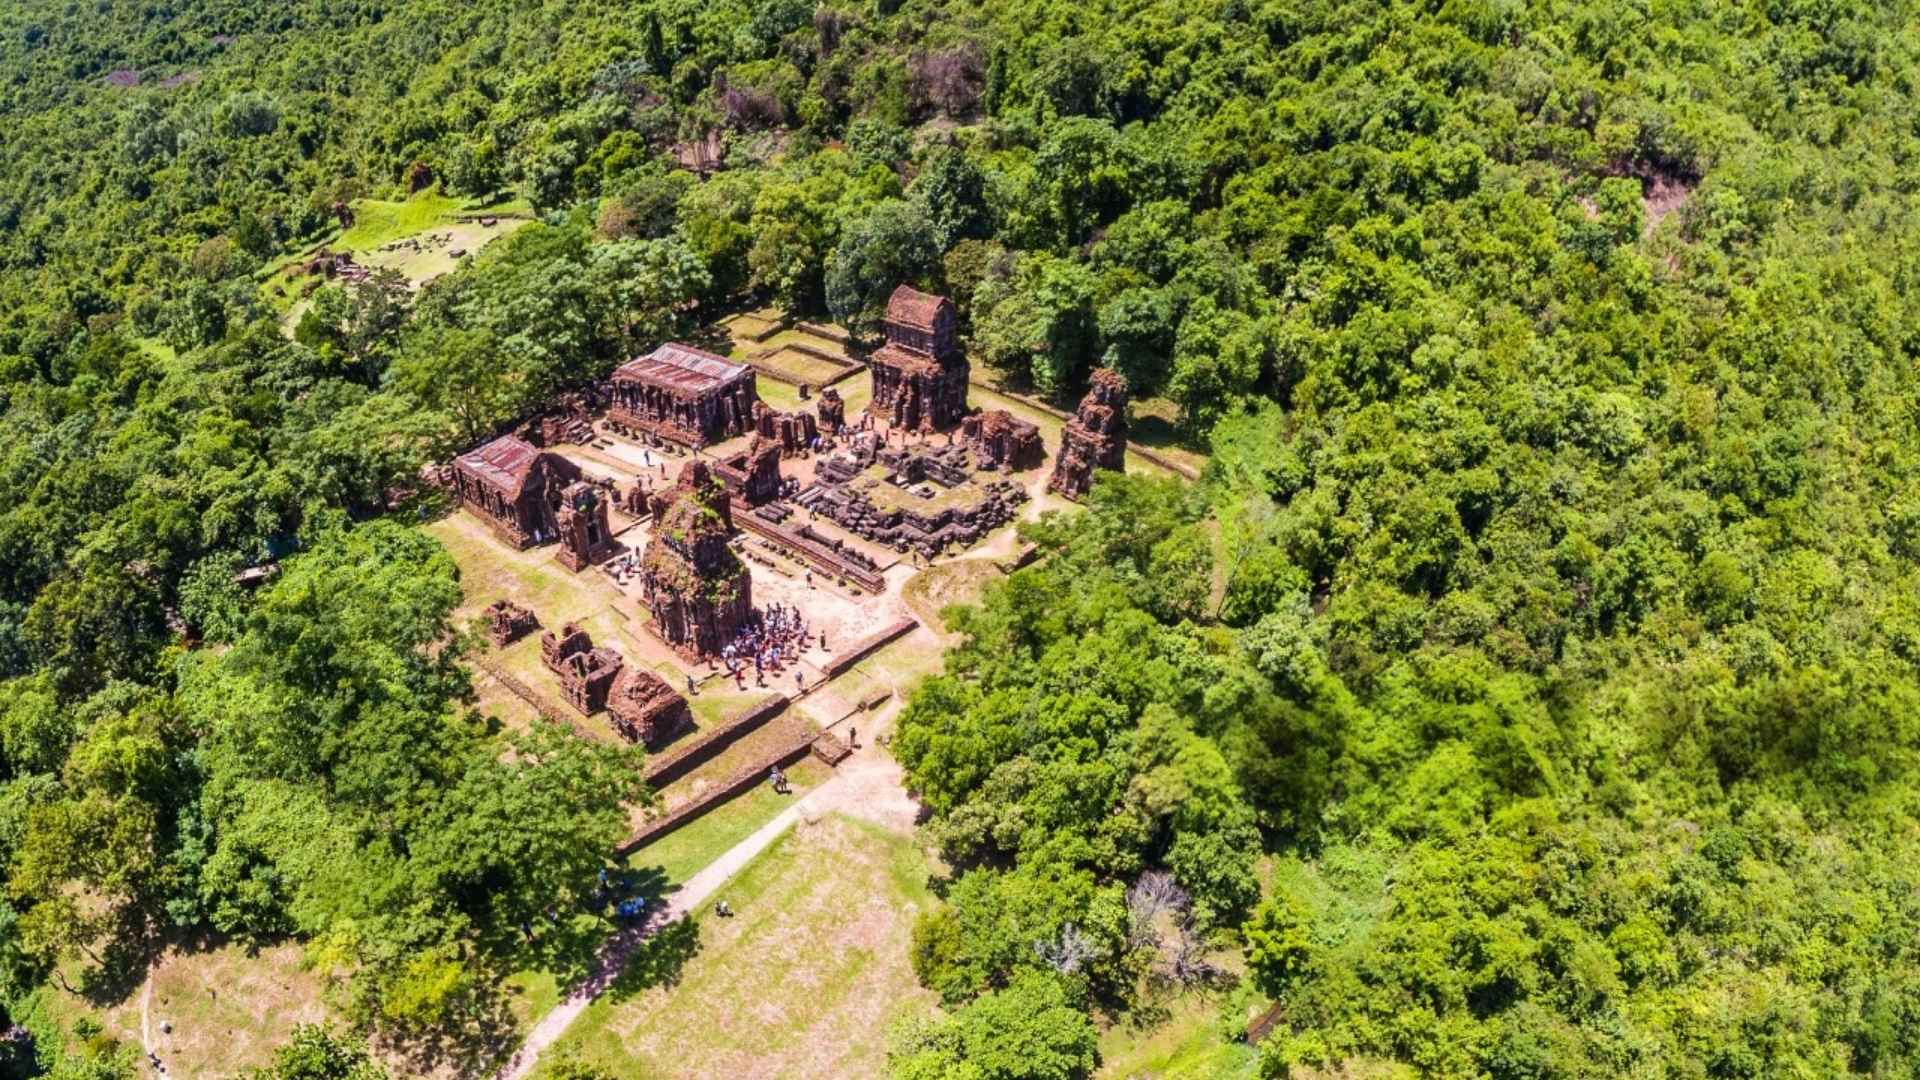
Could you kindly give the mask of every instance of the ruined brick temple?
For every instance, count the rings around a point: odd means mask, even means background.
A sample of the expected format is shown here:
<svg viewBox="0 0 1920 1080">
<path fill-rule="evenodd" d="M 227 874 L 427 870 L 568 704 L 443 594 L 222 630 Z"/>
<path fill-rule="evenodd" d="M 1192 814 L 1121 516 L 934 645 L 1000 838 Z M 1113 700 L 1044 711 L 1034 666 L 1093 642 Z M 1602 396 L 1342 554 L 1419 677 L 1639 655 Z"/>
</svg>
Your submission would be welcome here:
<svg viewBox="0 0 1920 1080">
<path fill-rule="evenodd" d="M 755 429 L 760 437 L 777 444 L 783 456 L 797 455 L 810 449 L 819 431 L 814 415 L 802 411 L 782 412 L 772 409 L 763 403 L 756 403 L 754 413 Z"/>
<path fill-rule="evenodd" d="M 723 483 L 730 495 L 752 506 L 759 506 L 779 498 L 782 481 L 779 470 L 783 447 L 756 434 L 746 449 L 714 464 L 713 471 Z"/>
<path fill-rule="evenodd" d="M 957 342 L 954 307 L 949 300 L 900 285 L 890 297 L 884 322 L 885 344 L 871 356 L 872 393 L 868 413 L 892 425 L 925 432 L 946 431 L 959 424 L 965 416 L 969 365 Z"/>
<path fill-rule="evenodd" d="M 967 547 L 1013 519 L 1028 496 L 1024 486 L 1008 478 L 976 482 L 968 449 L 962 445 L 939 448 L 888 447 L 865 435 L 844 450 L 820 461 L 815 482 L 796 498 L 799 505 L 864 538 L 902 551 L 915 550 L 931 559 L 952 546 Z"/>
<path fill-rule="evenodd" d="M 595 647 L 588 633 L 576 624 L 567 622 L 558 633 L 550 630 L 544 633 L 541 640 L 543 663 L 558 676 L 563 694 L 570 705 L 586 717 L 606 708 L 607 696 L 624 661 L 617 651 L 609 647 Z"/>
<path fill-rule="evenodd" d="M 1016 418 L 1005 409 L 979 412 L 968 416 L 962 423 L 961 440 L 974 454 L 979 468 L 1008 472 L 1028 468 L 1044 460 L 1044 445 L 1037 425 Z"/>
<path fill-rule="evenodd" d="M 453 473 L 454 489 L 463 507 L 490 526 L 502 540 L 520 550 L 555 538 L 559 533 L 558 514 L 562 506 L 562 492 L 582 478 L 578 466 L 563 457 L 540 450 L 519 438 L 505 435 L 455 459 Z"/>
<path fill-rule="evenodd" d="M 538 627 L 538 619 L 532 611 L 508 600 L 502 599 L 485 608 L 489 638 L 495 648 L 503 648 Z"/>
<path fill-rule="evenodd" d="M 653 531 L 642 561 L 641 588 L 657 634 L 685 655 L 704 657 L 716 656 L 753 617 L 749 572 L 728 544 L 733 531 L 728 492 L 702 460 L 688 461 L 673 488 L 655 497 Z"/>
<path fill-rule="evenodd" d="M 627 739 L 655 746 L 693 723 L 686 699 L 655 673 L 626 664 L 620 653 L 611 647 L 595 647 L 589 634 L 575 623 L 568 623 L 557 633 L 550 631 L 542 635 L 542 662 L 558 676 L 562 691 L 569 704 L 586 717 L 605 709 L 614 728 Z"/>
<path fill-rule="evenodd" d="M 577 572 L 612 558 L 621 548 L 612 535 L 608 512 L 609 496 L 593 483 L 581 481 L 569 485 L 561 494 L 561 506 L 556 515 L 556 524 L 561 547 L 558 559 L 570 569 Z"/>
<path fill-rule="evenodd" d="M 1127 425 L 1128 388 L 1124 378 L 1112 369 L 1103 368 L 1093 371 L 1088 392 L 1082 400 L 1075 415 L 1065 427 L 1048 488 L 1076 501 L 1083 497 L 1091 487 L 1095 469 L 1121 470 L 1124 466 Z"/>
<path fill-rule="evenodd" d="M 845 407 L 843 399 L 837 390 L 832 387 L 827 387 L 820 391 L 816 405 L 819 429 L 831 435 L 838 435 L 845 423 Z"/>
<path fill-rule="evenodd" d="M 752 369 L 699 349 L 679 343 L 665 343 L 648 355 L 631 361 L 614 370 L 610 384 L 609 424 L 622 433 L 670 441 L 697 449 L 749 431 L 754 424 L 753 407 L 758 400 Z"/>
<path fill-rule="evenodd" d="M 691 712 L 685 697 L 675 690 L 658 674 L 627 664 L 617 674 L 605 702 L 613 725 L 624 738 L 655 747 L 693 724 Z"/>
</svg>

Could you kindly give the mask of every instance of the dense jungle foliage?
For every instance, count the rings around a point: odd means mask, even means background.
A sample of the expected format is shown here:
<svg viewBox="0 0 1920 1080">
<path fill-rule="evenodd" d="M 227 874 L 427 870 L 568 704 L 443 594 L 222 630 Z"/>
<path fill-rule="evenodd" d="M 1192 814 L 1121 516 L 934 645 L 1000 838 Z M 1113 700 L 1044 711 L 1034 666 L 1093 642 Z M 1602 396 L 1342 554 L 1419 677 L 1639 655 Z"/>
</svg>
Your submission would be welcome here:
<svg viewBox="0 0 1920 1080">
<path fill-rule="evenodd" d="M 468 701 L 446 618 L 458 596 L 449 559 L 387 511 L 417 469 L 664 334 L 686 332 L 747 294 L 867 330 L 897 281 L 947 291 L 963 309 L 973 359 L 1068 403 L 1100 363 L 1178 408 L 1182 436 L 1213 455 L 1202 485 L 1109 479 L 1084 513 L 1033 530 L 1048 555 L 956 619 L 964 640 L 908 709 L 896 744 L 953 874 L 915 938 L 915 967 L 950 1015 L 896 1035 L 895 1071 L 910 1078 L 1084 1077 L 1097 1063 L 1091 1018 L 1124 1014 L 1145 978 L 1203 979 L 1218 948 L 1244 949 L 1252 988 L 1282 1008 L 1261 1052 L 1267 1073 L 1497 1077 L 1910 1075 L 1920 1067 L 1920 840 L 1913 769 L 1920 740 L 1920 455 L 1915 436 L 1916 39 L 1911 5 L 1818 0 L 1256 0 L 511 3 L 24 1 L 0 20 L 0 962 L 0 1002 L 39 1033 L 40 1065 L 63 1077 L 124 1075 L 128 1051 L 48 1029 L 41 987 L 56 979 L 110 994 L 164 936 L 304 940 L 359 1024 L 399 1040 L 455 1043 L 488 1025 L 498 975 L 533 962 L 518 927 L 588 885 L 633 788 L 625 762 L 548 732 L 507 753 Z M 399 195 L 420 165 L 452 196 L 527 199 L 542 218 L 408 301 L 391 279 L 320 291 L 289 340 L 270 271 L 329 233 L 336 203 Z M 367 1064 L 312 1031 L 282 1054 L 282 1075 L 344 1075 Z M 230 585 L 233 571 L 275 557 L 284 573 L 256 595 Z M 727 167 L 703 179 L 677 163 L 712 138 Z"/>
</svg>

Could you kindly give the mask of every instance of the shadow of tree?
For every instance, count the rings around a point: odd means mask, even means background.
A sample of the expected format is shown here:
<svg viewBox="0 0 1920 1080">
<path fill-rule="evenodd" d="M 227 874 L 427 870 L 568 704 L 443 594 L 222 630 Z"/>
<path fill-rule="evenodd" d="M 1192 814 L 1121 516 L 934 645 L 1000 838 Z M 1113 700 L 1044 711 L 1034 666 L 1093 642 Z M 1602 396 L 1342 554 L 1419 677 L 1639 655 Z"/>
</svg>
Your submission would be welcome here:
<svg viewBox="0 0 1920 1080">
<path fill-rule="evenodd" d="M 539 971 L 553 975 L 562 990 L 578 986 L 593 976 L 603 951 L 615 948 L 621 935 L 632 931 L 610 921 L 613 900 L 608 897 L 598 910 L 585 910 L 539 925 L 531 940 L 522 940 L 511 949 L 507 965 L 518 971 Z M 620 895 L 645 897 L 651 910 L 658 910 L 679 885 L 671 881 L 660 867 L 647 866 L 624 871 Z"/>
<path fill-rule="evenodd" d="M 70 987 L 93 1007 L 103 1008 L 115 1006 L 131 998 L 145 981 L 149 964 L 167 945 L 166 939 L 155 930 L 156 924 L 135 909 L 119 919 L 115 932 L 99 953 L 95 962 L 81 970 L 78 985 Z"/>
<path fill-rule="evenodd" d="M 699 953 L 701 946 L 699 923 L 690 917 L 668 922 L 635 944 L 626 958 L 625 965 L 607 987 L 607 996 L 614 1002 L 625 1001 L 651 988 L 676 985 L 687 962 Z"/>
<path fill-rule="evenodd" d="M 1190 449 L 1181 436 L 1179 428 L 1165 418 L 1157 415 L 1142 415 L 1133 417 L 1128 434 L 1129 439 L 1133 442 L 1151 449 Z"/>
<path fill-rule="evenodd" d="M 481 1076 L 516 1047 L 520 1038 L 503 978 L 478 978 L 468 985 L 439 1023 L 416 1029 L 375 1028 L 371 1037 L 376 1048 L 392 1054 L 405 1063 L 408 1075 L 426 1075 L 440 1071 L 460 1076 Z"/>
</svg>

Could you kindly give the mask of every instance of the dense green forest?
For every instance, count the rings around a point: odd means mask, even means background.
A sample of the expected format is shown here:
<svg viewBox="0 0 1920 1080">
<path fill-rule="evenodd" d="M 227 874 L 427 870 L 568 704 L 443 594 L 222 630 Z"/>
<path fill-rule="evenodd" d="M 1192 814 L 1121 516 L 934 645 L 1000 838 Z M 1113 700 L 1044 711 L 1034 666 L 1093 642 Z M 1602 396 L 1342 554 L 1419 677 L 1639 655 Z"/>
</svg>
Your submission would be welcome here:
<svg viewBox="0 0 1920 1080">
<path fill-rule="evenodd" d="M 452 563 L 391 496 L 425 463 L 750 295 L 865 330 L 903 279 L 955 297 L 975 362 L 1067 403 L 1103 363 L 1178 409 L 1181 437 L 1212 455 L 1201 485 L 1111 477 L 1081 513 L 1031 530 L 1048 555 L 956 618 L 964 640 L 908 707 L 895 748 L 932 813 L 946 903 L 916 929 L 914 967 L 949 1015 L 896 1036 L 895 1072 L 915 1080 L 1087 1076 L 1095 1020 L 1124 1015 L 1150 971 L 1204 981 L 1211 951 L 1243 950 L 1253 991 L 1282 1005 L 1264 1071 L 1495 1077 L 1910 1075 L 1920 1067 L 1920 574 L 1917 258 L 1920 66 L 1911 5 L 1828 1 L 1335 0 L 510 2 L 24 0 L 0 9 L 0 1000 L 56 1077 L 131 1076 L 130 1050 L 47 1026 L 42 989 L 57 980 L 110 993 L 163 937 L 303 940 L 359 1026 L 405 1044 L 456 1047 L 491 1022 L 497 978 L 535 961 L 565 970 L 605 928 L 589 918 L 531 945 L 519 927 L 590 884 L 637 788 L 629 763 L 555 730 L 513 746 L 467 706 Z M 408 301 L 391 279 L 321 289 L 289 338 L 271 271 L 329 233 L 338 203 L 399 196 L 421 165 L 450 196 L 528 200 L 541 219 Z M 282 1051 L 275 1076 L 372 1076 L 364 1057 L 312 1030 Z M 704 179 L 679 167 L 680 149 L 716 137 L 727 167 Z M 282 575 L 249 595 L 232 573 L 272 557 Z"/>
</svg>

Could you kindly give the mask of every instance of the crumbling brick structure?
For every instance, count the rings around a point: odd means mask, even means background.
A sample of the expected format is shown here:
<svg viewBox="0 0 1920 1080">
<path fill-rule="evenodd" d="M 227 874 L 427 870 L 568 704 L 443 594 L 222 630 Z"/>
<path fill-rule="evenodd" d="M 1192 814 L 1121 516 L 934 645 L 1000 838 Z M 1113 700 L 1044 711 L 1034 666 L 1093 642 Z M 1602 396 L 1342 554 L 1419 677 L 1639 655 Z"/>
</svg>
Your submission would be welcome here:
<svg viewBox="0 0 1920 1080">
<path fill-rule="evenodd" d="M 550 629 L 543 633 L 541 639 L 542 661 L 546 667 L 557 672 L 565 658 L 577 652 L 589 651 L 592 647 L 590 636 L 575 623 L 568 622 L 557 632 Z"/>
<path fill-rule="evenodd" d="M 967 547 L 1014 518 L 1028 496 L 1024 487 L 1011 479 L 976 483 L 966 447 L 926 448 L 880 447 L 864 438 L 846 451 L 821 461 L 816 473 L 816 483 L 798 496 L 798 504 L 869 540 L 892 546 L 897 551 L 917 550 L 931 559 L 951 546 Z M 876 463 L 888 471 L 878 480 L 869 471 Z"/>
<path fill-rule="evenodd" d="M 873 389 L 868 413 L 894 426 L 926 432 L 947 431 L 960 423 L 965 414 L 970 366 L 957 342 L 954 309 L 951 301 L 901 285 L 891 295 L 883 325 L 886 342 L 870 359 Z"/>
<path fill-rule="evenodd" d="M 510 601 L 502 599 L 488 606 L 485 612 L 488 623 L 488 636 L 495 648 L 503 648 L 538 627 L 538 619 L 532 611 Z"/>
<path fill-rule="evenodd" d="M 597 405 L 587 394 L 574 392 L 558 396 L 541 409 L 539 413 L 519 424 L 512 433 L 537 447 L 545 447 L 566 444 L 587 445 L 594 440 L 593 418 Z"/>
<path fill-rule="evenodd" d="M 678 343 L 665 343 L 648 355 L 624 364 L 611 375 L 608 421 L 617 430 L 627 434 L 662 439 L 697 449 L 746 432 L 752 427 L 757 390 L 752 368 L 732 363 L 712 353 Z"/>
<path fill-rule="evenodd" d="M 655 747 L 692 725 L 692 716 L 686 699 L 657 674 L 628 664 L 619 671 L 606 698 L 606 706 L 614 728 L 627 739 Z"/>
<path fill-rule="evenodd" d="M 779 469 L 782 447 L 757 434 L 745 450 L 715 464 L 712 470 L 721 480 L 730 494 L 754 507 L 776 500 L 780 496 L 781 480 Z"/>
<path fill-rule="evenodd" d="M 728 544 L 733 530 L 728 493 L 701 460 L 687 462 L 674 488 L 656 498 L 653 534 L 643 557 L 641 577 L 644 599 L 653 617 L 653 627 L 663 640 L 684 654 L 697 657 L 715 657 L 753 618 L 750 573 Z"/>
<path fill-rule="evenodd" d="M 961 442 L 973 452 L 980 468 L 1010 472 L 1038 464 L 1044 460 L 1044 447 L 1037 425 L 1016 418 L 1006 410 L 992 410 L 969 415 L 962 423 Z"/>
<path fill-rule="evenodd" d="M 558 676 L 565 700 L 583 715 L 590 716 L 606 707 L 608 694 L 625 661 L 617 651 L 609 647 L 595 647 L 586 631 L 573 623 L 567 623 L 559 634 L 549 631 L 542 635 L 542 659 L 544 664 Z"/>
<path fill-rule="evenodd" d="M 463 506 L 491 527 L 500 538 L 520 550 L 554 538 L 558 532 L 557 517 L 565 488 L 581 479 L 579 467 L 560 455 L 543 452 L 517 437 L 504 436 L 454 460 L 454 488 Z"/>
<path fill-rule="evenodd" d="M 1074 417 L 1065 427 L 1048 488 L 1076 501 L 1083 498 L 1092 485 L 1095 469 L 1123 470 L 1127 431 L 1128 388 L 1124 378 L 1112 369 L 1102 368 L 1093 372 L 1089 388 Z"/>
<path fill-rule="evenodd" d="M 612 558 L 621 548 L 612 535 L 608 514 L 608 500 L 604 492 L 591 482 L 579 481 L 568 486 L 562 493 L 561 506 L 556 515 L 556 523 L 561 546 L 558 559 L 571 570 L 577 572 Z"/>
<path fill-rule="evenodd" d="M 782 412 L 771 409 L 763 403 L 756 403 L 754 411 L 755 425 L 758 435 L 776 444 L 782 456 L 793 456 L 810 449 L 819 432 L 814 416 L 804 412 Z"/>
<path fill-rule="evenodd" d="M 816 409 L 819 429 L 830 435 L 837 436 L 845 425 L 845 408 L 843 399 L 837 390 L 828 386 L 820 391 L 816 405 Z"/>
</svg>

